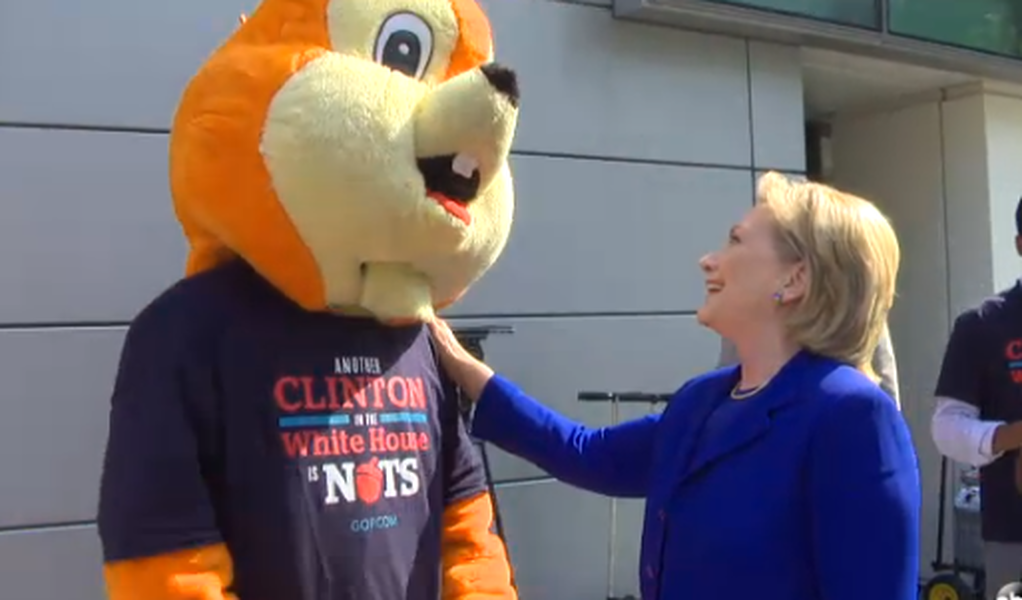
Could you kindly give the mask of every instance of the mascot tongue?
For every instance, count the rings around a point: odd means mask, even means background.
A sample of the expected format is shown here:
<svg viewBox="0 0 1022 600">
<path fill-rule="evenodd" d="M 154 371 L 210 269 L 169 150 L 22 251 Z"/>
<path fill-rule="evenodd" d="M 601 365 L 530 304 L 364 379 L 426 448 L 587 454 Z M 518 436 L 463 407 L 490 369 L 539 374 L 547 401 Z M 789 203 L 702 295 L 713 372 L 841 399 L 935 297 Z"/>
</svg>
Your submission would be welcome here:
<svg viewBox="0 0 1022 600">
<path fill-rule="evenodd" d="M 427 196 L 435 201 L 452 216 L 467 225 L 471 225 L 471 216 L 466 206 L 478 194 L 480 179 L 478 161 L 466 154 L 446 155 L 417 160 L 418 166 L 423 175 L 427 191 Z"/>
<path fill-rule="evenodd" d="M 466 206 L 455 200 L 454 200 L 439 192 L 431 192 L 427 193 L 429 197 L 437 202 L 450 214 L 467 225 L 471 225 L 471 215 L 467 210 Z"/>
</svg>

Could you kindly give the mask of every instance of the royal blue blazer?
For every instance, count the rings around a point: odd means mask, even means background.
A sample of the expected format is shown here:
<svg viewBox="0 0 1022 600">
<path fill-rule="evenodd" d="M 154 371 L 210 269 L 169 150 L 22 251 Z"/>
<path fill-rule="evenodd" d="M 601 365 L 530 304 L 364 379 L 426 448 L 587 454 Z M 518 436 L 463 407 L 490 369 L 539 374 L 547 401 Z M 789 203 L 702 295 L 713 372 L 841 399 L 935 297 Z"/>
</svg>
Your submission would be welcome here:
<svg viewBox="0 0 1022 600">
<path fill-rule="evenodd" d="M 478 400 L 473 421 L 473 434 L 533 463 L 563 482 L 604 495 L 647 499 L 641 545 L 640 577 L 642 600 L 722 600 L 746 596 L 760 600 L 917 600 L 919 565 L 920 482 L 917 459 L 907 425 L 892 399 L 857 369 L 805 352 L 792 359 L 762 392 L 742 402 L 741 411 L 715 436 L 701 440 L 703 426 L 716 408 L 726 402 L 739 378 L 738 366 L 720 369 L 690 380 L 674 394 L 663 413 L 610 427 L 590 428 L 567 419 L 527 396 L 508 380 L 494 375 Z"/>
</svg>

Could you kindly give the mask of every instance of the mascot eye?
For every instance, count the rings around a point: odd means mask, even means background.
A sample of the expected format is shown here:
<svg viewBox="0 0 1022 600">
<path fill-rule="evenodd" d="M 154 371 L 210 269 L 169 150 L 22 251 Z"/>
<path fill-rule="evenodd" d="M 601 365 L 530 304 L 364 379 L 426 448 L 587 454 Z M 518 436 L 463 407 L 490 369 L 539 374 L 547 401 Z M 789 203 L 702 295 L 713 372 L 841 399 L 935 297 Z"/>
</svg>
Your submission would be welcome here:
<svg viewBox="0 0 1022 600">
<path fill-rule="evenodd" d="M 429 65 L 433 48 L 433 35 L 430 27 L 420 16 L 405 12 L 391 15 L 384 23 L 377 38 L 375 48 L 375 60 L 382 65 L 416 79 L 421 78 Z"/>
</svg>

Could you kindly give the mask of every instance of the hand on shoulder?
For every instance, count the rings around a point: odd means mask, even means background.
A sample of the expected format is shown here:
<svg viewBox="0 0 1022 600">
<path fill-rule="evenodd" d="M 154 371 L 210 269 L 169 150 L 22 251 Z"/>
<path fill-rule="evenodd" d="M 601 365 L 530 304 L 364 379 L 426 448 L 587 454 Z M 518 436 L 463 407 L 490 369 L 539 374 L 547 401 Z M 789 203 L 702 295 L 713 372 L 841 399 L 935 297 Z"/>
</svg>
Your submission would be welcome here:
<svg viewBox="0 0 1022 600">
<path fill-rule="evenodd" d="M 494 374 L 492 369 L 469 353 L 461 344 L 446 322 L 439 317 L 434 316 L 429 325 L 435 340 L 441 366 L 447 374 L 462 390 L 467 398 L 473 402 L 478 400 L 487 383 Z"/>
</svg>

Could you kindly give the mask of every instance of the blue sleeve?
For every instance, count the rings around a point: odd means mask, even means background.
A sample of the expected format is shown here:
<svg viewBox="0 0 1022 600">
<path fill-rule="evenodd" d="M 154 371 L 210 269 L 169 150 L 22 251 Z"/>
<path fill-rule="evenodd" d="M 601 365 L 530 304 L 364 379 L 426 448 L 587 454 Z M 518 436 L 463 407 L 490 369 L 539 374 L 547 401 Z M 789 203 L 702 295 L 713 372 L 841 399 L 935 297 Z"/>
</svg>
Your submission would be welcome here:
<svg viewBox="0 0 1022 600">
<path fill-rule="evenodd" d="M 189 327 L 171 312 L 151 307 L 138 316 L 127 333 L 114 386 L 109 416 L 109 431 L 101 477 L 98 516 L 98 529 L 106 561 L 140 558 L 183 549 L 218 543 L 221 539 L 200 464 L 202 417 L 187 407 L 195 388 L 191 382 L 198 375 L 186 365 L 182 339 Z"/>
<path fill-rule="evenodd" d="M 623 497 L 644 497 L 647 491 L 653 446 L 659 415 L 652 415 L 615 426 L 595 429 L 578 424 L 555 412 L 528 396 L 509 381 L 496 375 L 487 384 L 477 404 L 473 424 L 473 434 L 535 464 L 557 479 L 580 488 L 607 495 Z"/>
<path fill-rule="evenodd" d="M 860 600 L 864 598 L 891 600 L 916 600 L 918 593 L 919 564 L 920 480 L 917 459 L 908 428 L 901 414 L 889 397 L 878 388 L 873 391 L 855 392 L 834 400 L 825 410 L 814 434 L 810 462 L 810 489 L 817 574 L 823 600 Z"/>
</svg>

